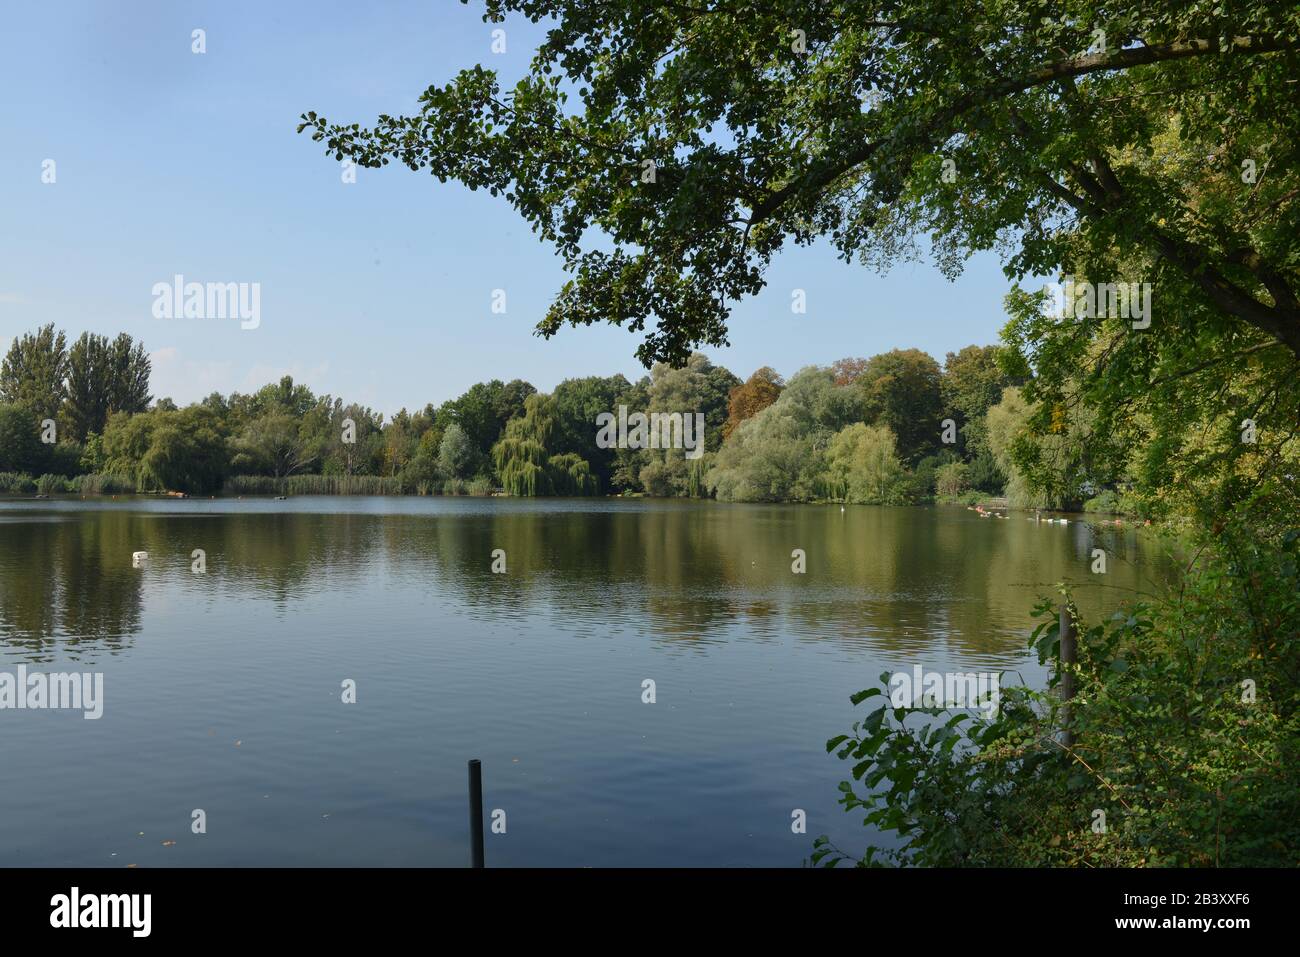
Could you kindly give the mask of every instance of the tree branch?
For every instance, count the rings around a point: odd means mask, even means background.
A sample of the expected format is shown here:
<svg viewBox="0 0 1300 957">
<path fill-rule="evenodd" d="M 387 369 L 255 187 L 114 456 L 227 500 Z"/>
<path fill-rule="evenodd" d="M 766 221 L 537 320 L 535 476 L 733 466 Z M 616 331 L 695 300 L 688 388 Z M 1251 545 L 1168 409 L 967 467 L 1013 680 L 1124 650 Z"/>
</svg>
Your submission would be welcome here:
<svg viewBox="0 0 1300 957">
<path fill-rule="evenodd" d="M 989 101 L 1002 98 L 1059 80 L 1095 73 L 1219 53 L 1240 53 L 1250 55 L 1300 49 L 1300 41 L 1266 37 L 1235 37 L 1224 43 L 1219 39 L 1203 40 L 1198 39 L 1081 55 L 1050 62 L 1018 76 L 1003 79 L 959 98 L 949 106 L 934 113 L 928 129 L 930 142 L 941 141 L 951 134 L 951 123 L 971 108 Z M 870 159 L 885 141 L 879 140 L 861 145 L 838 158 L 817 164 L 802 177 L 772 192 L 754 208 L 750 220 L 754 226 L 768 219 L 794 195 L 805 190 L 822 190 L 841 176 Z"/>
</svg>

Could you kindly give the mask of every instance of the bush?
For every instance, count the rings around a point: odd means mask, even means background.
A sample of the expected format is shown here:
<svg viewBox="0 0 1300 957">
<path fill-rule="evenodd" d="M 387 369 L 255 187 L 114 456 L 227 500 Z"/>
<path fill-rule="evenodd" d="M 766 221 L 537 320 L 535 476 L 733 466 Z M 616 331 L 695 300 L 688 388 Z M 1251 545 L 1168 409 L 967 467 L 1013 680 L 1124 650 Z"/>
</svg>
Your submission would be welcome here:
<svg viewBox="0 0 1300 957">
<path fill-rule="evenodd" d="M 0 403 L 0 470 L 12 474 L 30 473 L 44 469 L 50 457 L 49 447 L 41 442 L 39 418 L 23 407 L 16 404 Z"/>
<path fill-rule="evenodd" d="M 24 494 L 36 491 L 36 485 L 28 474 L 23 473 L 7 472 L 0 472 L 0 494 Z"/>
<path fill-rule="evenodd" d="M 1083 508 L 1086 513 L 1120 514 L 1120 496 L 1117 492 L 1110 490 L 1103 490 L 1100 494 L 1085 501 Z"/>
<path fill-rule="evenodd" d="M 80 464 L 84 450 L 81 444 L 70 441 L 61 441 L 49 449 L 49 455 L 46 466 L 49 473 L 64 477 L 76 476 L 80 470 Z"/>
<path fill-rule="evenodd" d="M 278 495 L 283 494 L 283 481 L 269 476 L 237 475 L 226 478 L 222 488 L 223 494 L 246 495 Z"/>
<path fill-rule="evenodd" d="M 35 481 L 37 494 L 45 495 L 49 495 L 61 493 L 68 490 L 68 482 L 63 476 L 50 474 L 45 474 Z"/>
<path fill-rule="evenodd" d="M 336 475 L 332 476 L 312 475 L 295 475 L 283 480 L 286 492 L 281 494 L 300 495 L 400 495 L 402 491 L 401 478 L 394 476 L 359 475 Z"/>
<path fill-rule="evenodd" d="M 906 505 L 923 504 L 933 501 L 933 473 L 923 474 L 904 472 L 899 474 L 891 485 L 887 495 L 868 504 L 891 504 Z"/>
<path fill-rule="evenodd" d="M 959 462 L 952 462 L 938 467 L 935 474 L 935 491 L 938 498 L 947 501 L 951 501 L 957 499 L 966 487 L 966 464 Z"/>
<path fill-rule="evenodd" d="M 946 448 L 937 453 L 926 456 L 919 460 L 913 470 L 916 482 L 921 492 L 919 500 L 929 500 L 938 494 L 938 477 L 941 470 L 948 466 L 960 463 L 960 458 L 953 450 Z"/>
<path fill-rule="evenodd" d="M 988 722 L 934 708 L 895 708 L 885 692 L 884 704 L 826 746 L 854 764 L 852 778 L 840 785 L 845 810 L 865 810 L 865 822 L 903 838 L 898 849 L 870 848 L 854 862 L 867 866 L 891 863 L 927 866 L 1295 866 L 1300 846 L 1300 529 L 1267 544 L 1244 524 L 1233 524 L 1203 551 L 1184 580 L 1161 604 L 1134 603 L 1107 622 L 1078 628 L 1078 659 L 1071 725 L 1077 740 L 1069 747 L 1062 743 L 1055 677 L 1046 692 L 1002 686 L 1000 713 Z M 1056 609 L 1046 600 L 1035 611 L 1043 619 L 1030 640 L 1043 663 L 1060 653 Z M 828 865 L 855 859 L 822 837 L 815 842 L 814 861 Z M 879 688 L 853 695 L 854 704 L 883 695 Z"/>
<path fill-rule="evenodd" d="M 446 476 L 439 467 L 435 459 L 427 455 L 417 454 L 400 471 L 400 483 L 403 491 L 412 491 L 422 495 L 432 494 L 432 490 L 440 487 Z"/>
<path fill-rule="evenodd" d="M 969 462 L 966 477 L 966 482 L 969 487 L 975 490 L 994 495 L 1001 495 L 1006 485 L 1006 477 L 1000 470 L 991 452 L 985 449 Z"/>
<path fill-rule="evenodd" d="M 1099 495 L 1086 501 L 1083 506 L 1084 512 L 1143 517 L 1148 517 L 1142 503 L 1139 498 L 1130 494 L 1108 490 L 1103 490 Z"/>
</svg>

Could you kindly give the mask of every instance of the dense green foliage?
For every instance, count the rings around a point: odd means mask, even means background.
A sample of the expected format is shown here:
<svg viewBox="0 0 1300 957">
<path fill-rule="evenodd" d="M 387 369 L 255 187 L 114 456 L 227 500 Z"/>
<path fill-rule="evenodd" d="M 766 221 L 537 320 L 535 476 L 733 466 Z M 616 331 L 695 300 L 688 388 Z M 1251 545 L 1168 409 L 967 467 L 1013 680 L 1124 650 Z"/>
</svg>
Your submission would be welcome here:
<svg viewBox="0 0 1300 957">
<path fill-rule="evenodd" d="M 826 747 L 853 762 L 852 781 L 841 785 L 845 808 L 865 811 L 865 822 L 904 838 L 897 850 L 868 849 L 860 864 L 903 863 L 931 866 L 1296 866 L 1300 861 L 1300 597 L 1300 532 L 1291 531 L 1276 543 L 1260 543 L 1236 518 L 1225 529 L 1216 556 L 1194 563 L 1180 590 L 1162 605 L 1134 602 L 1105 623 L 1080 623 L 1070 747 L 1060 735 L 1060 701 L 1053 693 L 1003 686 L 998 716 L 992 721 L 936 708 L 896 708 L 879 688 L 854 695 L 854 702 L 885 702 Z M 1038 612 L 1046 618 L 1030 639 L 1042 661 L 1055 659 L 1060 641 L 1054 604 L 1045 601 Z M 846 853 L 819 839 L 815 859 L 832 865 Z"/>
<path fill-rule="evenodd" d="M 477 383 L 457 399 L 391 417 L 313 391 L 287 377 L 250 395 L 211 396 L 184 409 L 163 398 L 144 408 L 139 373 L 149 362 L 141 344 L 84 335 L 73 346 L 76 361 L 35 360 L 65 338 L 48 327 L 16 343 L 13 368 L 60 369 L 65 378 L 52 414 L 71 426 L 52 444 L 41 441 L 40 415 L 52 407 L 24 405 L 37 388 L 13 388 L 16 401 L 0 404 L 0 471 L 22 476 L 53 475 L 42 492 L 176 491 L 194 494 L 488 494 L 498 488 L 511 495 L 638 494 L 718 498 L 731 501 L 920 502 L 934 498 L 941 467 L 963 463 L 957 449 L 977 447 L 955 435 L 945 444 L 946 419 L 983 435 L 989 410 L 978 401 L 953 402 L 969 390 L 971 356 L 991 355 L 997 348 L 971 346 L 947 361 L 963 369 L 955 376 L 915 349 L 801 370 L 787 382 L 768 366 L 743 381 L 699 352 L 678 369 L 661 362 L 634 384 L 621 375 L 563 380 L 549 395 L 522 381 Z M 597 417 L 623 412 L 701 415 L 704 433 L 698 455 L 676 447 L 601 446 Z M 951 500 L 971 485 L 950 469 L 941 497 Z M 993 392 L 1017 380 L 987 369 L 979 387 Z M 898 430 L 908 437 L 914 466 L 909 470 L 899 449 Z M 11 493 L 36 489 L 16 479 L 5 489 Z M 983 491 L 999 493 L 1003 480 L 1000 474 Z"/>
<path fill-rule="evenodd" d="M 41 419 L 52 418 L 57 415 L 64 400 L 68 361 L 65 336 L 62 332 L 56 333 L 50 324 L 14 340 L 0 366 L 0 401 L 23 407 Z"/>
</svg>

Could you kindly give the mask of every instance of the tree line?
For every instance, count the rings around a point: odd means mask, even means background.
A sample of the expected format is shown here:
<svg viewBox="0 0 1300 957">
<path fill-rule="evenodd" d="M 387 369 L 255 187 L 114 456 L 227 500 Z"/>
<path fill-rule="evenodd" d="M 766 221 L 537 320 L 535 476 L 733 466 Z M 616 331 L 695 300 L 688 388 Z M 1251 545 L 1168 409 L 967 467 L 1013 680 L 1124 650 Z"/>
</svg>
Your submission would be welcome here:
<svg viewBox="0 0 1300 957">
<path fill-rule="evenodd" d="M 123 334 L 113 339 L 86 332 L 69 347 L 64 333 L 48 325 L 14 340 L 0 367 L 0 471 L 6 491 L 159 492 L 381 491 L 385 493 L 555 495 L 630 494 L 707 497 L 730 501 L 838 501 L 900 504 L 1011 492 L 1029 499 L 1008 451 L 1028 409 L 1017 388 L 1025 380 L 999 365 L 999 347 L 970 345 L 939 362 L 921 350 L 907 349 L 800 369 L 787 380 L 769 366 L 743 380 L 697 351 L 679 369 L 659 362 L 635 382 L 622 375 L 567 378 L 548 394 L 521 380 L 480 382 L 452 400 L 386 418 L 368 407 L 314 391 L 287 376 L 250 394 L 215 394 L 183 408 L 149 394 L 150 360 L 142 344 Z M 695 459 L 671 448 L 606 448 L 598 441 L 597 416 L 622 407 L 641 412 L 701 413 L 704 420 L 704 453 Z M 1053 504 L 1079 504 L 1081 491 L 1073 495 Z M 53 422 L 55 442 L 41 425 Z"/>
</svg>

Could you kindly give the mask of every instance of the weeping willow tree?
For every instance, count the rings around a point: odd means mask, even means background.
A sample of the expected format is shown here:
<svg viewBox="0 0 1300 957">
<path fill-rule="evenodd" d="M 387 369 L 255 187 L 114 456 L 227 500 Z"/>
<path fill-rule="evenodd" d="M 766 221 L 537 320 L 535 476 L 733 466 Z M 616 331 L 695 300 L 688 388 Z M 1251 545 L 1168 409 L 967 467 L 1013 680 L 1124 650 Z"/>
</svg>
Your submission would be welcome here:
<svg viewBox="0 0 1300 957">
<path fill-rule="evenodd" d="M 845 427 L 831 439 L 827 452 L 826 467 L 823 484 L 832 498 L 859 504 L 887 504 L 896 497 L 896 485 L 905 473 L 897 454 L 895 436 L 889 428 L 858 422 Z"/>
<path fill-rule="evenodd" d="M 599 490 L 599 480 L 591 471 L 588 462 L 575 453 L 566 453 L 549 458 L 548 470 L 554 494 L 575 496 L 596 495 Z"/>
<path fill-rule="evenodd" d="M 690 461 L 687 471 L 687 485 L 686 492 L 688 497 L 695 498 L 704 498 L 709 496 L 709 491 L 705 478 L 709 466 L 706 462 L 707 454 L 698 459 Z"/>
<path fill-rule="evenodd" d="M 525 399 L 523 416 L 508 421 L 505 433 L 492 449 L 494 461 L 504 489 L 509 495 L 532 497 L 548 495 L 593 495 L 599 492 L 599 482 L 585 459 L 574 453 L 552 455 L 547 451 L 556 427 L 556 406 L 553 396 L 534 394 Z"/>
<path fill-rule="evenodd" d="M 507 434 L 493 448 L 494 460 L 504 488 L 507 494 L 517 496 L 533 496 L 550 494 L 551 490 L 546 472 L 547 455 L 543 446 L 535 440 L 509 434 L 509 427 L 522 420 L 512 420 L 507 427 Z"/>
</svg>

